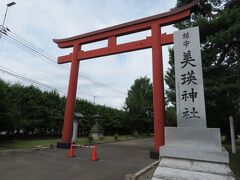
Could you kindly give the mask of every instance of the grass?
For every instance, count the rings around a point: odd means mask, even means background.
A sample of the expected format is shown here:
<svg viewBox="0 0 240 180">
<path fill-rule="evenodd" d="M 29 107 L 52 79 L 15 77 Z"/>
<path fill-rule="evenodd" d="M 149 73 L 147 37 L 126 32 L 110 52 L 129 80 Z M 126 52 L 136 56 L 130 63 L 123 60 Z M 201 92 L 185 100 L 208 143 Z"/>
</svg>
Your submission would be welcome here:
<svg viewBox="0 0 240 180">
<path fill-rule="evenodd" d="M 0 150 L 7 149 L 29 149 L 34 148 L 38 146 L 49 146 L 51 144 L 57 144 L 55 143 L 59 140 L 60 142 L 60 139 L 56 138 L 40 138 L 42 139 L 36 138 L 15 138 L 17 139 L 10 138 L 9 140 L 5 139 L 0 142 Z"/>
<path fill-rule="evenodd" d="M 231 170 L 232 170 L 237 178 L 238 179 L 240 180 L 240 147 L 238 144 L 237 148 L 237 152 L 236 154 L 232 154 L 231 149 L 231 145 L 225 145 L 225 146 L 227 149 L 229 153 L 230 163 Z"/>
<path fill-rule="evenodd" d="M 11 149 L 29 149 L 34 148 L 38 146 L 42 146 L 47 147 L 51 145 L 51 144 L 55 144 L 59 141 L 61 141 L 61 139 L 59 138 L 29 138 L 31 137 L 25 138 L 16 138 L 10 137 L 12 138 L 1 138 L 0 141 L 0 150 Z M 92 141 L 89 143 L 88 138 L 86 137 L 82 137 L 77 139 L 77 144 L 87 144 L 104 143 L 111 142 L 127 140 L 136 139 L 135 137 L 128 135 L 118 135 L 118 140 L 115 140 L 114 136 L 104 136 L 104 139 L 96 141 Z M 143 138 L 148 136 L 140 136 L 137 138 Z"/>
<path fill-rule="evenodd" d="M 228 151 L 229 153 L 230 162 L 229 164 L 231 169 L 234 173 L 237 178 L 238 179 L 240 180 L 240 140 L 239 138 L 236 142 L 237 149 L 237 153 L 236 154 L 232 154 L 232 150 L 231 145 L 226 145 L 226 144 L 224 145 Z"/>
</svg>

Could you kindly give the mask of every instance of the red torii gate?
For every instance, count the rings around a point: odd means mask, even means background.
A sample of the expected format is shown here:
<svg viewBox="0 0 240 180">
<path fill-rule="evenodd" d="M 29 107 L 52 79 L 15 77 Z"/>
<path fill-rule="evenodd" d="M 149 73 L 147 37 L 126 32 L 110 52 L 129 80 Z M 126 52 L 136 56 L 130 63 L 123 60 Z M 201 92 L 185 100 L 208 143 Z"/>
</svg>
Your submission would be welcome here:
<svg viewBox="0 0 240 180">
<path fill-rule="evenodd" d="M 174 43 L 173 42 L 173 34 L 161 34 L 161 27 L 182 21 L 190 17 L 192 11 L 198 4 L 200 0 L 194 0 L 194 1 L 180 8 L 174 9 L 168 12 L 133 21 L 115 26 L 80 35 L 64 39 L 54 39 L 53 41 L 58 44 L 58 48 L 68 48 L 73 47 L 73 52 L 68 55 L 58 57 L 58 64 L 71 62 L 71 69 L 70 76 L 64 121 L 62 137 L 62 142 L 58 143 L 58 147 L 69 147 L 71 142 L 75 104 L 77 86 L 79 67 L 79 61 L 88 59 L 127 52 L 139 50 L 148 48 L 152 48 L 153 83 L 153 100 L 154 122 L 154 151 L 158 152 L 160 146 L 164 145 L 164 128 L 165 112 L 164 89 L 163 67 L 162 58 L 162 46 Z M 117 44 L 117 37 L 143 31 L 151 29 L 151 36 L 144 39 L 122 44 Z M 81 50 L 81 45 L 99 41 L 107 39 L 108 43 L 107 47 L 86 51 Z"/>
</svg>

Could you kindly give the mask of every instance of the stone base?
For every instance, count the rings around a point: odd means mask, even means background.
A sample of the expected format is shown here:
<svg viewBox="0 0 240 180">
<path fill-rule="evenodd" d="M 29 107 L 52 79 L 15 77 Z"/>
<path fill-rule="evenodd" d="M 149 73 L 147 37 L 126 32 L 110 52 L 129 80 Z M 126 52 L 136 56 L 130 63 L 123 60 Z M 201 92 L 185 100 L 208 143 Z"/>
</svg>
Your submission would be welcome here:
<svg viewBox="0 0 240 180">
<path fill-rule="evenodd" d="M 229 158 L 228 153 L 223 146 L 221 151 L 202 150 L 193 148 L 191 149 L 179 147 L 163 146 L 161 146 L 160 151 L 160 156 L 163 157 L 168 157 L 179 158 L 197 160 L 213 162 L 228 163 L 229 163 Z"/>
<path fill-rule="evenodd" d="M 93 138 L 93 140 L 99 140 L 104 137 L 103 134 L 104 133 L 91 133 L 91 135 Z"/>
<path fill-rule="evenodd" d="M 222 147 L 221 142 L 220 129 L 216 128 L 200 128 L 178 127 L 165 127 L 165 145 L 160 147 L 160 157 L 167 157 L 180 158 L 194 160 L 207 161 L 225 163 L 229 163 L 229 159 L 228 152 Z"/>
<path fill-rule="evenodd" d="M 173 158 L 169 158 L 163 157 L 160 161 L 159 165 L 156 170 L 152 178 L 152 180 L 201 180 L 235 180 L 234 175 L 230 168 L 229 168 L 228 164 L 224 163 L 218 163 L 202 161 L 192 160 Z"/>
</svg>

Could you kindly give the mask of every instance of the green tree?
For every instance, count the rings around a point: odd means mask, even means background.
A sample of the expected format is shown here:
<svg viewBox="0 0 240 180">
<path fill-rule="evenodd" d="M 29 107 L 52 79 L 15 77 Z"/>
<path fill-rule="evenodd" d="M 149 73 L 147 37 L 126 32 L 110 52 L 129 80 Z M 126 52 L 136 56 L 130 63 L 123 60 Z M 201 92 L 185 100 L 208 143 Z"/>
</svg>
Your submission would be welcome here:
<svg viewBox="0 0 240 180">
<path fill-rule="evenodd" d="M 25 87 L 17 83 L 18 84 L 11 85 L 10 88 L 10 96 L 9 100 L 11 105 L 11 109 L 10 113 L 11 121 L 14 122 L 12 128 L 16 130 L 18 135 L 20 132 L 20 130 L 24 129 L 22 118 L 22 107 L 21 109 L 22 101 L 22 96 Z"/>
<path fill-rule="evenodd" d="M 43 118 L 42 122 L 39 128 L 39 129 L 43 129 L 45 133 L 51 133 L 58 134 L 58 132 L 60 132 L 62 128 L 63 117 L 64 115 L 64 111 L 63 111 L 65 107 L 64 101 L 62 101 L 59 95 L 56 91 L 52 91 L 50 92 L 44 92 L 43 91 L 41 101 L 40 99 L 41 104 L 39 107 Z"/>
<path fill-rule="evenodd" d="M 84 118 L 81 119 L 79 123 L 79 132 L 83 135 L 88 135 L 88 134 L 92 127 L 94 123 L 94 121 L 93 114 L 94 116 L 97 112 L 96 108 L 94 104 L 89 102 L 85 100 L 76 99 L 76 104 L 75 111 L 78 112 L 79 112 L 84 115 Z"/>
<path fill-rule="evenodd" d="M 84 116 L 84 118 L 80 120 L 79 125 L 79 130 L 82 135 L 88 135 L 88 134 L 95 122 L 95 120 L 93 116 L 98 113 L 103 117 L 99 120 L 101 125 L 104 129 L 104 134 L 111 134 L 111 135 L 117 132 L 120 133 L 127 133 L 128 131 L 126 130 L 127 124 L 125 124 L 125 113 L 124 111 L 105 106 L 92 104 L 92 103 L 85 100 L 78 99 L 76 102 L 76 109 L 75 111 L 82 113 Z"/>
<path fill-rule="evenodd" d="M 10 98 L 9 91 L 9 84 L 6 83 L 0 79 L 0 131 L 4 131 L 8 130 L 8 132 L 13 129 L 13 122 L 11 121 L 10 114 L 10 108 L 11 106 L 9 102 L 9 96 Z"/>
<path fill-rule="evenodd" d="M 166 122 L 166 126 L 171 126 L 176 127 L 177 124 L 176 119 L 176 108 L 173 106 L 167 106 L 165 110 Z"/>
<path fill-rule="evenodd" d="M 148 132 L 152 130 L 153 124 L 152 116 L 153 108 L 153 98 L 152 96 L 153 92 L 152 83 L 150 83 L 150 79 L 145 76 L 146 77 L 141 77 L 135 80 L 133 85 L 132 85 L 130 90 L 128 91 L 128 95 L 125 101 L 125 106 L 124 108 L 128 114 L 128 121 L 127 119 L 130 128 L 134 131 L 136 130 L 140 132 Z"/>
<path fill-rule="evenodd" d="M 181 29 L 196 26 L 200 26 L 200 36 L 202 52 L 203 70 L 206 106 L 207 120 L 208 126 L 213 127 L 221 127 L 221 129 L 224 134 L 228 134 L 229 127 L 228 122 L 228 116 L 233 115 L 236 119 L 240 117 L 239 107 L 240 103 L 240 42 L 240 1 L 228 0 L 230 1 L 207 1 L 201 1 L 200 7 L 191 20 L 185 21 L 176 25 L 177 28 Z M 169 89 L 167 93 L 167 101 L 175 105 L 175 96 L 174 63 L 173 50 L 170 48 L 170 59 L 169 63 L 171 67 L 168 71 L 165 78 L 166 82 L 169 86 Z M 188 0 L 178 0 L 177 7 L 179 7 L 191 1 Z"/>
<path fill-rule="evenodd" d="M 22 129 L 27 136 L 31 132 L 36 134 L 34 135 L 60 135 L 63 125 L 63 120 L 65 109 L 66 97 L 60 97 L 56 91 L 42 91 L 34 86 L 30 86 L 26 87 L 18 83 L 12 85 L 0 80 L 0 95 L 1 99 L 0 104 L 0 131 L 6 131 L 12 134 L 15 132 L 19 135 Z M 87 136 L 95 121 L 93 116 L 98 112 L 102 117 L 101 123 L 105 130 L 106 134 L 113 134 L 117 132 L 122 133 L 127 133 L 128 125 L 125 120 L 126 116 L 124 111 L 105 106 L 97 105 L 91 103 L 85 100 L 77 99 L 76 102 L 76 111 L 81 113 L 86 117 L 80 120 L 79 127 L 80 133 Z"/>
</svg>

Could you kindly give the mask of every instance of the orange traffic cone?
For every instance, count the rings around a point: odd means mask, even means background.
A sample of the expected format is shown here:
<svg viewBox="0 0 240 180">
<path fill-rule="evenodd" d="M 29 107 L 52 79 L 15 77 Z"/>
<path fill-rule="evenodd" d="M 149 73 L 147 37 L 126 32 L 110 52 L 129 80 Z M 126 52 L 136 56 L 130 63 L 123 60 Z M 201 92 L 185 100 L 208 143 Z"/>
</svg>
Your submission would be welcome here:
<svg viewBox="0 0 240 180">
<path fill-rule="evenodd" d="M 75 157 L 74 152 L 73 145 L 71 144 L 68 157 L 73 158 L 71 157 Z"/>
<path fill-rule="evenodd" d="M 96 146 L 95 144 L 92 152 L 92 161 L 96 161 L 100 159 L 97 159 L 97 151 Z"/>
</svg>

